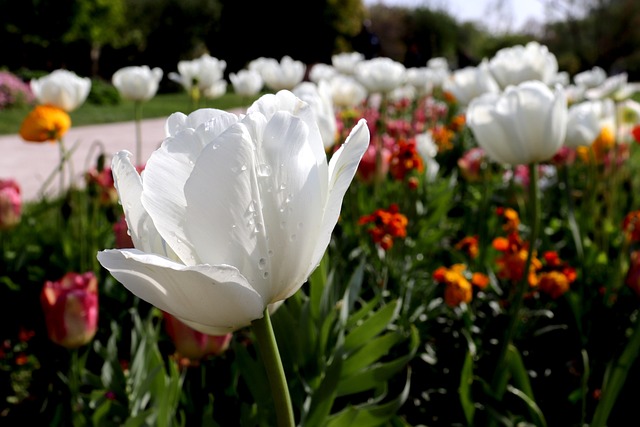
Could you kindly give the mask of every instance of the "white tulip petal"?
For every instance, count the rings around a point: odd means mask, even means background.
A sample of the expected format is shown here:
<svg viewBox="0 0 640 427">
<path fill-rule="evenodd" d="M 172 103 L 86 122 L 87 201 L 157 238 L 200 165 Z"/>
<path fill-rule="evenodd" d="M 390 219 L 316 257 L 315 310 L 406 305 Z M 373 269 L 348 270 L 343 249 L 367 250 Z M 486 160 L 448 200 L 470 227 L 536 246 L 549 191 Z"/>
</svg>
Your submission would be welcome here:
<svg viewBox="0 0 640 427">
<path fill-rule="evenodd" d="M 265 305 L 257 292 L 251 287 L 235 267 L 203 265 L 188 267 L 156 255 L 143 253 L 137 250 L 106 250 L 98 253 L 98 261 L 120 282 L 137 296 L 164 311 L 192 324 L 205 325 L 209 328 L 213 327 L 217 331 L 231 332 L 250 324 L 252 320 L 262 317 Z"/>
<path fill-rule="evenodd" d="M 135 247 L 140 250 L 164 255 L 165 257 L 173 258 L 174 254 L 166 245 L 157 230 L 150 217 L 142 205 L 141 201 L 142 185 L 142 181 L 138 172 L 131 162 L 131 153 L 127 151 L 121 151 L 115 155 L 112 161 L 112 171 L 114 178 L 114 184 L 119 194 L 120 201 L 122 205 L 130 234 Z"/>
<path fill-rule="evenodd" d="M 329 164 L 329 171 L 330 177 L 328 198 L 324 210 L 321 229 L 319 233 L 309 269 L 305 274 L 309 275 L 316 268 L 325 252 L 330 240 L 332 232 L 338 220 L 344 196 L 357 170 L 360 160 L 369 146 L 370 136 L 369 130 L 365 120 L 361 119 L 352 130 L 344 143 L 333 155 Z"/>
<path fill-rule="evenodd" d="M 316 159 L 308 141 L 309 129 L 300 119 L 281 111 L 273 116 L 265 128 L 260 154 L 262 158 L 257 159 L 258 169 L 265 165 L 271 165 L 271 177 L 260 176 L 262 171 L 258 170 L 258 177 L 263 205 L 263 216 L 268 238 L 270 272 L 272 283 L 278 284 L 269 303 L 285 298 L 296 291 L 308 277 L 308 263 L 312 257 L 326 201 L 327 182 L 324 177 L 328 168 L 321 169 L 317 167 Z"/>
</svg>

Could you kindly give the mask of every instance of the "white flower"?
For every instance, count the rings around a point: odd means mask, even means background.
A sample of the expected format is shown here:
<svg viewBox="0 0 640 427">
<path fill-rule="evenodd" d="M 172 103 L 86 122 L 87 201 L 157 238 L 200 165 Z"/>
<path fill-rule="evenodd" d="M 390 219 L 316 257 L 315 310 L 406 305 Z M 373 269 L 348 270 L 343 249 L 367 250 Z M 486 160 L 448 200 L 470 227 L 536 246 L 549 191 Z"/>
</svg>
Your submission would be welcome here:
<svg viewBox="0 0 640 427">
<path fill-rule="evenodd" d="M 310 106 L 287 91 L 262 96 L 241 116 L 214 109 L 198 110 L 188 116 L 177 112 L 168 119 L 166 129 L 169 136 L 149 159 L 142 176 L 138 175 L 126 152 L 119 152 L 112 162 L 112 169 L 135 249 L 108 250 L 98 253 L 99 262 L 134 294 L 203 333 L 219 335 L 241 328 L 262 317 L 264 310 L 291 296 L 299 289 L 319 263 L 329 243 L 332 231 L 338 219 L 344 195 L 356 172 L 358 164 L 369 143 L 369 132 L 364 119 L 358 123 L 340 149 L 334 153 L 329 164 Z"/>
<path fill-rule="evenodd" d="M 309 104 L 315 116 L 316 121 L 319 127 L 325 150 L 330 149 L 336 143 L 337 123 L 329 86 L 329 82 L 322 81 L 317 85 L 312 82 L 302 82 L 293 89 L 293 94 Z"/>
<path fill-rule="evenodd" d="M 525 81 L 532 80 L 538 80 L 543 82 L 548 85 L 552 83 L 558 70 L 558 64 L 555 55 L 548 50 L 547 46 L 539 44 L 538 42 L 533 41 L 524 45 L 517 45 L 499 50 L 489 61 L 489 67 L 496 80 L 501 87 L 505 88 L 510 85 L 516 85 Z"/>
<path fill-rule="evenodd" d="M 331 60 L 332 65 L 339 72 L 346 75 L 353 75 L 355 72 L 355 68 L 357 64 L 365 60 L 365 54 L 358 52 L 343 52 L 336 54 L 332 55 Z"/>
<path fill-rule="evenodd" d="M 600 85 L 606 80 L 607 76 L 606 72 L 601 67 L 595 66 L 591 70 L 587 70 L 579 73 L 575 75 L 573 80 L 575 84 L 587 88 L 592 88 L 596 87 Z"/>
<path fill-rule="evenodd" d="M 615 106 L 613 101 L 609 99 L 602 100 L 584 101 L 570 106 L 568 110 L 567 131 L 565 141 L 565 145 L 571 148 L 576 148 L 580 146 L 591 146 L 605 126 L 613 133 L 615 126 Z"/>
<path fill-rule="evenodd" d="M 226 61 L 214 57 L 205 53 L 198 58 L 191 60 L 183 60 L 178 62 L 178 73 L 174 72 L 169 72 L 168 78 L 180 84 L 184 89 L 188 91 L 195 86 L 202 91 L 209 88 L 224 77 L 224 72 L 226 68 Z"/>
<path fill-rule="evenodd" d="M 488 67 L 488 63 L 485 59 L 479 66 L 475 67 L 470 66 L 454 71 L 448 79 L 443 83 L 443 89 L 452 93 L 460 104 L 464 106 L 468 105 L 471 100 L 485 93 L 500 93 L 500 87 L 493 77 Z"/>
<path fill-rule="evenodd" d="M 406 82 L 411 85 L 415 88 L 418 96 L 423 96 L 432 92 L 434 85 L 434 80 L 433 75 L 434 71 L 426 67 L 411 67 L 407 69 L 406 76 Z"/>
<path fill-rule="evenodd" d="M 415 100 L 417 96 L 417 91 L 414 86 L 408 84 L 404 84 L 392 90 L 388 95 L 388 100 L 397 102 L 406 100 L 411 101 Z"/>
<path fill-rule="evenodd" d="M 635 93 L 640 92 L 640 83 L 628 83 L 628 73 L 622 73 L 606 78 L 599 86 L 585 90 L 585 96 L 588 99 L 600 99 L 608 97 L 616 101 L 621 101 L 630 98 Z"/>
<path fill-rule="evenodd" d="M 43 77 L 31 80 L 30 85 L 32 92 L 40 104 L 46 104 L 55 106 L 69 112 L 74 110 L 84 103 L 91 89 L 91 80 L 87 77 L 81 78 L 73 72 L 63 69 L 58 69 Z"/>
<path fill-rule="evenodd" d="M 309 73 L 309 80 L 315 83 L 318 83 L 323 80 L 329 80 L 339 72 L 332 65 L 321 63 L 316 63 L 310 68 Z"/>
<path fill-rule="evenodd" d="M 158 87 L 163 75 L 163 70 L 157 67 L 152 69 L 148 66 L 127 66 L 116 71 L 112 77 L 112 83 L 123 98 L 133 101 L 138 101 L 142 102 L 147 101 L 154 97 L 157 93 Z"/>
<path fill-rule="evenodd" d="M 553 157 L 561 147 L 565 138 L 567 123 L 567 104 L 564 92 L 559 86 L 553 91 L 545 84 L 540 81 L 528 81 L 516 86 L 510 86 L 501 94 L 488 93 L 472 100 L 466 114 L 467 124 L 473 132 L 479 146 L 483 148 L 489 157 L 498 162 L 514 165 L 545 161 Z"/>
<path fill-rule="evenodd" d="M 368 90 L 369 94 L 378 93 L 385 94 L 402 85 L 406 82 L 406 68 L 403 64 L 388 57 L 379 57 L 362 61 L 357 64 L 355 68 L 355 78 Z"/>
<path fill-rule="evenodd" d="M 264 85 L 263 79 L 258 71 L 248 69 L 244 69 L 234 73 L 230 73 L 229 77 L 235 92 L 239 95 L 249 97 L 259 94 Z"/>
<path fill-rule="evenodd" d="M 228 84 L 226 80 L 220 79 L 212 84 L 212 85 L 208 87 L 203 90 L 203 96 L 209 99 L 214 99 L 218 98 L 222 96 L 226 93 Z"/>
<path fill-rule="evenodd" d="M 275 92 L 282 90 L 291 90 L 298 84 L 303 81 L 306 70 L 305 64 L 301 61 L 295 60 L 288 56 L 284 56 L 280 61 L 266 62 L 262 65 L 261 74 L 265 84 L 268 88 Z"/>
<path fill-rule="evenodd" d="M 416 148 L 425 165 L 426 177 L 429 182 L 433 182 L 437 176 L 440 166 L 436 159 L 438 152 L 438 148 L 433 139 L 431 130 L 416 135 Z"/>
<path fill-rule="evenodd" d="M 367 89 L 354 78 L 346 75 L 338 74 L 329 81 L 329 88 L 334 106 L 339 109 L 344 109 L 356 107 L 361 105 L 367 97 Z"/>
</svg>

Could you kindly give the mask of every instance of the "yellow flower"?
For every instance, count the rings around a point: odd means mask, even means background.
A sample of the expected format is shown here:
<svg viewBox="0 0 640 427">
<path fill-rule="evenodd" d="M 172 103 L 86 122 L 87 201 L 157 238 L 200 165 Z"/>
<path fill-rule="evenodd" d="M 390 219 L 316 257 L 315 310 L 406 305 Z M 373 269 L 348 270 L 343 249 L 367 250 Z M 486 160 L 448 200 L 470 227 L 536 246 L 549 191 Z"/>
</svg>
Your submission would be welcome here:
<svg viewBox="0 0 640 427">
<path fill-rule="evenodd" d="M 57 107 L 48 105 L 38 105 L 27 115 L 22 124 L 19 132 L 21 137 L 28 142 L 34 142 L 57 141 L 67 132 L 71 125 L 71 119 L 67 112 Z"/>
</svg>

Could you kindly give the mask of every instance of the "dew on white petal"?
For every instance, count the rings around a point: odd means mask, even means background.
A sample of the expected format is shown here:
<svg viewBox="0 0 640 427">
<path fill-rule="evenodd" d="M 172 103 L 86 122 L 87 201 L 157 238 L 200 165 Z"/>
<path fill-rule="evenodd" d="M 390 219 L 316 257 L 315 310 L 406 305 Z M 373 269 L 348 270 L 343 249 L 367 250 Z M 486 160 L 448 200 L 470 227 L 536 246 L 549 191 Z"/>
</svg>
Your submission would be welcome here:
<svg viewBox="0 0 640 427">
<path fill-rule="evenodd" d="M 280 226 L 283 230 L 285 228 L 287 223 L 285 222 L 287 221 L 282 221 L 280 222 Z"/>
<path fill-rule="evenodd" d="M 266 164 L 260 164 L 257 169 L 257 171 L 258 175 L 262 177 L 266 177 L 270 176 L 272 172 L 271 167 L 270 165 Z"/>
<path fill-rule="evenodd" d="M 266 279 L 267 279 L 267 278 L 269 275 L 269 273 L 265 271 L 264 273 L 263 271 L 263 278 Z"/>
<path fill-rule="evenodd" d="M 261 271 L 265 267 L 267 262 L 265 258 L 260 258 L 258 262 L 258 267 Z"/>
<path fill-rule="evenodd" d="M 281 183 L 279 187 L 280 190 L 282 190 L 286 189 L 286 185 L 285 183 Z"/>
<path fill-rule="evenodd" d="M 303 222 L 299 222 L 297 225 L 298 229 L 301 229 L 303 226 Z"/>
<path fill-rule="evenodd" d="M 270 257 L 274 255 L 274 254 L 273 250 L 269 250 L 268 253 L 268 254 Z"/>
<path fill-rule="evenodd" d="M 247 170 L 247 166 L 246 165 L 242 165 L 240 169 L 241 171 L 245 171 Z"/>
<path fill-rule="evenodd" d="M 219 144 L 213 144 L 211 147 L 212 150 L 217 150 L 219 148 Z"/>
<path fill-rule="evenodd" d="M 296 240 L 297 236 L 296 234 L 291 234 L 290 238 L 290 242 L 291 240 L 292 242 Z"/>
</svg>

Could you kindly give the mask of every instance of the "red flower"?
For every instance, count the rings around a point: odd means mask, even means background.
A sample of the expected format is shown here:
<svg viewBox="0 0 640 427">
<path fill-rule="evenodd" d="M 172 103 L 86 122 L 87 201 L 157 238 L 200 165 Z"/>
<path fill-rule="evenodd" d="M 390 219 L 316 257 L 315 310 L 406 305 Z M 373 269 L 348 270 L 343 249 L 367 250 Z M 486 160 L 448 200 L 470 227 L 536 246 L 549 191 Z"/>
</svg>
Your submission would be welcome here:
<svg viewBox="0 0 640 427">
<path fill-rule="evenodd" d="M 359 225 L 363 225 L 371 223 L 374 225 L 367 230 L 375 243 L 380 245 L 383 249 L 388 250 L 393 246 L 393 238 L 406 237 L 406 227 L 408 223 L 407 217 L 400 213 L 396 204 L 392 204 L 387 210 L 381 209 L 377 209 L 373 214 L 362 216 L 359 220 Z"/>
</svg>

